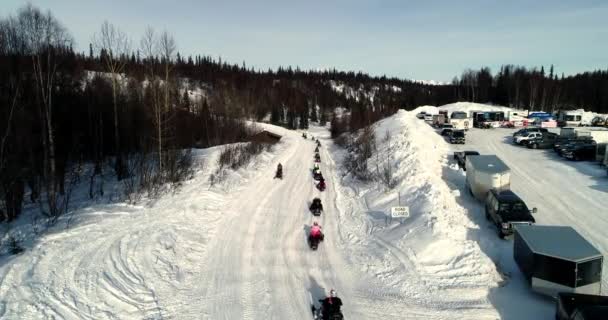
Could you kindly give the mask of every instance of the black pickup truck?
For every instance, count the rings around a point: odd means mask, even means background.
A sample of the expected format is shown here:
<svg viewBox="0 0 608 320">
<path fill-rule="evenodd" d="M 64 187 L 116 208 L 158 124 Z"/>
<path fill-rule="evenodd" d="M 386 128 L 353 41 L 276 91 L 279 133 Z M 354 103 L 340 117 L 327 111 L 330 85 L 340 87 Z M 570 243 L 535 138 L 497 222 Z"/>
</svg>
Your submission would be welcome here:
<svg viewBox="0 0 608 320">
<path fill-rule="evenodd" d="M 457 161 L 459 168 L 462 168 L 465 172 L 466 170 L 466 165 L 465 167 L 466 161 L 466 157 L 472 155 L 479 155 L 479 152 L 475 151 L 463 151 L 459 152 L 454 152 L 453 158 Z"/>
<path fill-rule="evenodd" d="M 488 193 L 485 203 L 485 212 L 486 218 L 492 222 L 498 228 L 498 234 L 500 238 L 513 234 L 513 225 L 518 224 L 534 224 L 535 220 L 531 213 L 536 213 L 536 208 L 529 210 L 526 204 L 515 193 L 510 190 L 501 190 L 491 189 Z"/>
<path fill-rule="evenodd" d="M 465 144 L 465 131 L 463 130 L 454 130 L 451 135 L 449 135 L 448 139 L 449 143 L 454 144 Z"/>
<path fill-rule="evenodd" d="M 608 297 L 604 296 L 560 292 L 558 295 L 555 320 L 603 320 L 608 319 Z"/>
</svg>

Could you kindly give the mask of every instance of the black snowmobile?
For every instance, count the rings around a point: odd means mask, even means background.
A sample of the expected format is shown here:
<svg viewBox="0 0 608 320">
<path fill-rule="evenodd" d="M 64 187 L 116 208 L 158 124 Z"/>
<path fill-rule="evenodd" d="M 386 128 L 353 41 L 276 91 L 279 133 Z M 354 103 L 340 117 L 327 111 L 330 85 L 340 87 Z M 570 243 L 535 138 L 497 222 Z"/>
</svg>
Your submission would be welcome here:
<svg viewBox="0 0 608 320">
<path fill-rule="evenodd" d="M 315 149 L 315 153 L 318 153 L 319 152 L 319 148 L 318 145 Z"/>
<path fill-rule="evenodd" d="M 321 172 L 319 171 L 321 170 L 318 170 L 313 172 L 313 179 L 318 181 L 322 179 L 323 177 Z"/>
<path fill-rule="evenodd" d="M 317 139 L 316 142 L 318 147 L 322 146 L 321 145 L 320 141 Z"/>
<path fill-rule="evenodd" d="M 309 208 L 311 212 L 314 216 L 320 216 L 323 210 L 323 207 L 320 198 L 314 198 Z"/>
<path fill-rule="evenodd" d="M 319 191 L 324 191 L 326 187 L 325 181 L 321 176 L 321 179 L 319 179 L 319 183 L 317 183 L 317 187 Z"/>
<path fill-rule="evenodd" d="M 319 243 L 324 240 L 324 235 L 322 232 L 321 235 L 319 238 L 312 238 L 309 234 L 308 241 L 309 247 L 314 251 L 316 251 L 318 248 Z"/>
<path fill-rule="evenodd" d="M 318 320 L 344 320 L 344 317 L 341 311 L 337 311 L 325 316 L 323 312 L 322 308 L 317 308 L 313 305 L 311 308 L 313 315 L 313 319 Z M 324 299 L 317 300 L 321 303 L 323 303 Z"/>
<path fill-rule="evenodd" d="M 282 171 L 282 167 L 280 163 L 277 167 L 277 170 L 274 178 L 277 178 L 282 179 L 283 175 Z"/>
</svg>

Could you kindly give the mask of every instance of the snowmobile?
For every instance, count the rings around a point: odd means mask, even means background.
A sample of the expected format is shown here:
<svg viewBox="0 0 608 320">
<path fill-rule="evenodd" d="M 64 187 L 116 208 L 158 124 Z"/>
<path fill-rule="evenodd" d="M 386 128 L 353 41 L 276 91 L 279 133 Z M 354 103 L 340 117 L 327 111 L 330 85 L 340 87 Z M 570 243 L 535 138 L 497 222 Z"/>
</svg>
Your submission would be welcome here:
<svg viewBox="0 0 608 320">
<path fill-rule="evenodd" d="M 313 179 L 318 181 L 321 180 L 322 176 L 322 172 L 321 174 L 320 170 L 316 170 L 314 171 L 313 172 Z"/>
<path fill-rule="evenodd" d="M 311 212 L 314 216 L 320 216 L 323 210 L 323 207 L 320 198 L 314 198 L 309 208 Z"/>
<path fill-rule="evenodd" d="M 277 170 L 274 178 L 277 178 L 282 179 L 283 176 L 282 171 L 282 167 L 280 163 L 277 167 Z"/>
<path fill-rule="evenodd" d="M 317 187 L 320 191 L 324 191 L 326 187 L 324 179 L 321 179 L 317 185 Z"/>
<path fill-rule="evenodd" d="M 320 141 L 317 139 L 316 142 L 318 147 L 322 146 L 321 145 Z"/>
<path fill-rule="evenodd" d="M 319 148 L 318 145 L 315 149 L 315 153 L 318 153 L 319 152 Z"/>
<path fill-rule="evenodd" d="M 324 240 L 324 235 L 322 232 L 321 235 L 318 237 L 314 238 L 310 236 L 308 238 L 308 243 L 310 248 L 314 251 L 316 251 L 318 248 L 319 243 Z"/>
<path fill-rule="evenodd" d="M 305 139 L 307 139 L 307 134 L 306 133 L 302 133 L 302 137 Z"/>
<path fill-rule="evenodd" d="M 316 308 L 314 305 L 311 307 L 313 315 L 313 319 L 318 320 L 328 319 L 329 320 L 342 320 L 345 318 L 344 317 L 341 311 L 339 311 L 328 316 L 324 318 L 322 308 Z M 317 300 L 321 303 L 323 303 L 324 299 L 321 299 Z"/>
</svg>

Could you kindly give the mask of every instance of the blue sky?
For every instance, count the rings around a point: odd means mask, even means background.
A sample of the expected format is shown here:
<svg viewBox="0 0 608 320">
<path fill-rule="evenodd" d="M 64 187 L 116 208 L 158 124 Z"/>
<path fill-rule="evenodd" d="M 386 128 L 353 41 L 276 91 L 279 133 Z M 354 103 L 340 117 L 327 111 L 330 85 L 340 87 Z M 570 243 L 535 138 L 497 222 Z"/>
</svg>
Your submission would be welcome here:
<svg viewBox="0 0 608 320">
<path fill-rule="evenodd" d="M 136 45 L 147 25 L 159 30 L 166 29 L 175 36 L 179 51 L 184 54 L 206 54 L 239 64 L 246 60 L 247 65 L 265 69 L 289 65 L 310 69 L 334 67 L 341 70 L 359 70 L 373 74 L 428 80 L 449 81 L 465 69 L 489 66 L 494 73 L 502 64 L 519 64 L 528 66 L 555 65 L 556 72 L 569 74 L 608 67 L 608 1 L 585 0 L 571 1 L 537 0 L 429 0 L 425 1 L 367 0 L 250 1 L 140 0 L 30 0 L 32 4 L 51 11 L 72 32 L 79 50 L 87 50 L 93 34 L 98 31 L 102 22 L 108 20 L 129 34 Z M 0 17 L 15 13 L 26 1 L 1 0 Z"/>
</svg>

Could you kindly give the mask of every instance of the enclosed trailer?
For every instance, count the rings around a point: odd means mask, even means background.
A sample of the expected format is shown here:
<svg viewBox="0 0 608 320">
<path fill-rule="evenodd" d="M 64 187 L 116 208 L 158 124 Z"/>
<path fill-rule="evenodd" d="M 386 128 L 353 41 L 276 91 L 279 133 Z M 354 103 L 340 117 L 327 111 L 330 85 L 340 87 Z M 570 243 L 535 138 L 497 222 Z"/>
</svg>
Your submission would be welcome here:
<svg viewBox="0 0 608 320">
<path fill-rule="evenodd" d="M 558 297 L 556 303 L 556 320 L 604 320 L 608 319 L 608 297 L 606 296 L 571 293 L 565 293 L 563 292 L 558 294 Z"/>
<path fill-rule="evenodd" d="M 588 131 L 589 128 L 583 127 L 564 127 L 560 128 L 560 137 L 564 137 L 568 138 L 571 137 L 573 138 L 582 135 L 584 135 L 584 133 L 578 133 L 580 132 L 584 132 Z"/>
<path fill-rule="evenodd" d="M 471 124 L 471 120 L 466 112 L 465 112 L 456 111 L 451 114 L 449 122 L 457 129 L 462 130 L 467 130 L 470 128 Z"/>
<path fill-rule="evenodd" d="M 432 125 L 436 127 L 440 127 L 446 122 L 445 117 L 445 115 L 440 113 L 432 116 Z"/>
<path fill-rule="evenodd" d="M 515 225 L 514 234 L 514 245 L 513 250 L 514 258 L 520 269 L 525 276 L 533 291 L 550 296 L 556 297 L 559 292 L 569 292 L 591 294 L 599 294 L 601 290 L 601 282 L 603 255 L 570 226 L 563 226 Z"/>
<path fill-rule="evenodd" d="M 484 201 L 490 189 L 504 190 L 510 188 L 510 169 L 504 162 L 494 155 L 479 155 L 477 156 L 467 156 L 465 164 L 466 172 L 466 185 L 469 192 L 471 194 L 480 201 Z"/>
</svg>

